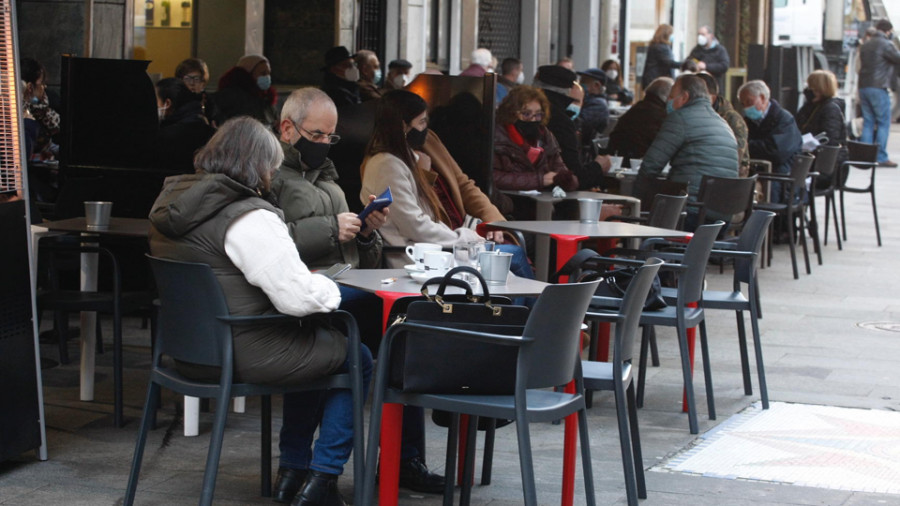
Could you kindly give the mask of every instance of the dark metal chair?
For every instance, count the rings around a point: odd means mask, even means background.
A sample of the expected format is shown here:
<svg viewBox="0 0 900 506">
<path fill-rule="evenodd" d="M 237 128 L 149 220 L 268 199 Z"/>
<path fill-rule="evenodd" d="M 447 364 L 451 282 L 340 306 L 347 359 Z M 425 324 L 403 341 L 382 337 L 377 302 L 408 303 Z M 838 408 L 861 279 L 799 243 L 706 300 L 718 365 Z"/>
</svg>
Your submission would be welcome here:
<svg viewBox="0 0 900 506">
<path fill-rule="evenodd" d="M 126 506 L 133 504 L 146 440 L 158 406 L 160 389 L 164 387 L 183 395 L 216 399 L 216 408 L 203 482 L 200 505 L 212 504 L 230 398 L 237 396 L 262 396 L 261 457 L 261 494 L 271 497 L 271 395 L 299 391 L 335 389 L 351 389 L 353 393 L 354 415 L 354 478 L 360 482 L 364 479 L 363 392 L 359 350 L 359 336 L 354 317 L 343 311 L 311 316 L 328 320 L 347 334 L 350 359 L 350 373 L 327 376 L 298 386 L 282 386 L 240 383 L 233 383 L 234 359 L 231 327 L 237 325 L 273 325 L 300 322 L 299 318 L 281 314 L 253 316 L 230 316 L 222 289 L 210 266 L 205 264 L 182 262 L 150 257 L 160 295 L 159 328 L 154 351 L 146 402 L 124 500 Z M 219 368 L 221 372 L 218 382 L 207 382 L 188 379 L 162 360 L 164 356 L 183 362 Z M 356 486 L 354 504 L 362 504 L 362 487 Z"/>
<path fill-rule="evenodd" d="M 616 323 L 612 362 L 582 361 L 585 391 L 597 390 L 614 392 L 627 499 L 629 506 L 636 506 L 639 498 L 647 498 L 637 412 L 634 383 L 633 347 L 639 324 L 643 305 L 652 282 L 664 261 L 651 257 L 639 270 L 637 275 L 629 285 L 623 298 L 621 307 L 617 313 L 588 311 L 587 320 Z"/>
<path fill-rule="evenodd" d="M 587 500 L 588 505 L 596 504 L 591 465 L 590 448 L 580 358 L 580 330 L 584 316 L 598 283 L 592 282 L 548 286 L 534 305 L 521 336 L 510 336 L 426 325 L 407 321 L 390 327 L 381 343 L 379 357 L 389 357 L 395 340 L 406 332 L 423 331 L 431 335 L 443 334 L 466 340 L 518 347 L 518 358 L 514 393 L 509 395 L 455 395 L 402 392 L 390 386 L 391 360 L 378 360 L 375 378 L 366 468 L 375 470 L 380 433 L 383 403 L 397 403 L 441 410 L 473 416 L 516 420 L 524 499 L 524 504 L 533 506 L 537 503 L 529 427 L 530 422 L 549 422 L 577 413 L 581 444 L 582 460 Z M 452 486 L 455 470 L 455 454 L 452 445 L 448 450 L 446 476 L 449 490 L 445 491 L 445 504 L 452 503 Z M 366 474 L 364 492 L 365 506 L 375 502 L 375 472 Z M 574 380 L 576 389 L 573 394 L 541 390 L 566 384 Z M 459 428 L 457 421 L 451 424 L 451 432 Z M 468 452 L 466 458 L 472 458 L 475 452 Z"/>
<path fill-rule="evenodd" d="M 849 159 L 843 163 L 841 167 L 839 185 L 837 189 L 840 193 L 841 224 L 844 242 L 847 240 L 844 201 L 844 193 L 867 193 L 871 195 L 872 206 L 878 246 L 882 246 L 875 194 L 875 170 L 877 166 L 877 159 L 878 145 L 851 141 L 848 144 Z M 869 185 L 862 187 L 848 186 L 846 182 L 851 168 L 870 171 Z"/>
</svg>

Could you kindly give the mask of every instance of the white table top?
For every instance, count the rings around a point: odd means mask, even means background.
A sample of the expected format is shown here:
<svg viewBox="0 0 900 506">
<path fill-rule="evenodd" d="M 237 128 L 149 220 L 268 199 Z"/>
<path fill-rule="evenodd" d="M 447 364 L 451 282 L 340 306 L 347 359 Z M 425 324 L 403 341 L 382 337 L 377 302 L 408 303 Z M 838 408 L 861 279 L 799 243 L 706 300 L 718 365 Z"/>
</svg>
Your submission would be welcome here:
<svg viewBox="0 0 900 506">
<path fill-rule="evenodd" d="M 335 278 L 336 283 L 373 293 L 380 291 L 406 293 L 417 295 L 421 293 L 422 284 L 413 280 L 404 269 L 351 269 Z M 526 279 L 510 274 L 506 285 L 488 285 L 489 292 L 494 295 L 523 296 L 538 296 L 548 284 L 540 281 Z M 481 294 L 481 287 L 477 286 L 473 291 L 477 294 Z M 430 293 L 434 293 L 438 289 L 436 284 Z M 453 289 L 457 291 L 448 293 L 460 293 L 462 289 Z M 382 280 L 394 280 L 383 284 Z"/>
<path fill-rule="evenodd" d="M 592 238 L 646 238 L 655 237 L 678 238 L 692 235 L 687 232 L 614 221 L 608 221 L 586 224 L 579 221 L 507 221 L 505 222 L 494 222 L 489 225 L 493 228 L 509 229 L 541 235 L 549 235 L 553 234 L 562 235 L 585 236 Z"/>
</svg>

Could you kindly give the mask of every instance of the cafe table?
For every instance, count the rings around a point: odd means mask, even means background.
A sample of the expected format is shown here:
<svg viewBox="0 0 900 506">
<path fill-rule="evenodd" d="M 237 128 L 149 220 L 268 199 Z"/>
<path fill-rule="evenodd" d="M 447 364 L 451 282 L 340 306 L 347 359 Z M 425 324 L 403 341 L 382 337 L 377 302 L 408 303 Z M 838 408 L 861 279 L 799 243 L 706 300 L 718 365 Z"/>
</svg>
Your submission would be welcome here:
<svg viewBox="0 0 900 506">
<path fill-rule="evenodd" d="M 94 227 L 88 228 L 85 217 L 76 217 L 55 221 L 46 221 L 32 226 L 35 249 L 33 262 L 37 262 L 39 238 L 50 232 L 79 235 L 83 237 L 111 237 L 141 239 L 147 239 L 150 227 L 149 219 L 112 217 L 108 227 L 100 229 Z M 94 381 L 96 334 L 92 330 L 96 325 L 96 312 L 81 312 L 80 317 L 80 400 L 91 402 L 94 398 Z M 80 290 L 85 291 L 97 291 L 98 265 L 98 253 L 81 253 L 80 258 Z"/>
<path fill-rule="evenodd" d="M 602 200 L 606 203 L 619 204 L 627 207 L 626 216 L 640 216 L 640 200 L 631 196 L 587 191 L 574 191 L 566 192 L 566 197 L 554 197 L 550 191 L 536 192 L 503 191 L 508 195 L 531 199 L 535 202 L 535 215 L 536 221 L 548 221 L 552 220 L 554 208 L 560 202 L 582 199 L 593 199 Z M 548 258 L 550 249 L 550 237 L 539 233 L 535 243 L 535 250 L 537 258 Z M 536 267 L 537 278 L 543 280 L 548 279 L 547 263 L 538 263 Z"/>
<path fill-rule="evenodd" d="M 404 269 L 351 269 L 337 276 L 335 280 L 339 284 L 376 294 L 383 302 L 383 326 L 386 328 L 389 315 L 394 302 L 399 298 L 421 294 L 422 283 L 414 281 Z M 403 405 L 387 403 L 383 406 L 380 462 L 379 467 L 379 504 L 385 506 L 397 504 L 399 492 L 399 471 Z M 502 285 L 487 285 L 491 295 L 518 296 L 538 296 L 548 283 L 523 278 L 510 274 L 506 284 Z M 477 286 L 472 291 L 477 294 L 481 293 L 481 287 Z M 447 290 L 458 290 L 462 293 L 460 289 L 451 287 Z"/>
</svg>

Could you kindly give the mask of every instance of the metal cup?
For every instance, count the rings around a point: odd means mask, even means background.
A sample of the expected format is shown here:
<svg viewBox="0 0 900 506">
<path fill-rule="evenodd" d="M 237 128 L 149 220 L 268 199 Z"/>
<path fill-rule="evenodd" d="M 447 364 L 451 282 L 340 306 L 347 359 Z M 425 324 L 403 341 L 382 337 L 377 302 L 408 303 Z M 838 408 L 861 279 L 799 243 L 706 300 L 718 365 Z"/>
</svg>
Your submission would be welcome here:
<svg viewBox="0 0 900 506">
<path fill-rule="evenodd" d="M 109 228 L 112 207 L 114 203 L 106 201 L 88 201 L 84 203 L 85 209 L 86 224 L 88 229 L 99 230 L 104 230 Z"/>
<path fill-rule="evenodd" d="M 601 214 L 603 200 L 599 199 L 582 198 L 578 199 L 579 207 L 579 216 L 580 222 L 588 224 L 593 223 L 598 223 L 600 214 Z"/>
<path fill-rule="evenodd" d="M 488 284 L 495 285 L 505 285 L 510 271 L 512 253 L 497 251 L 493 252 L 483 252 L 479 254 L 479 260 L 481 267 L 481 273 Z"/>
</svg>

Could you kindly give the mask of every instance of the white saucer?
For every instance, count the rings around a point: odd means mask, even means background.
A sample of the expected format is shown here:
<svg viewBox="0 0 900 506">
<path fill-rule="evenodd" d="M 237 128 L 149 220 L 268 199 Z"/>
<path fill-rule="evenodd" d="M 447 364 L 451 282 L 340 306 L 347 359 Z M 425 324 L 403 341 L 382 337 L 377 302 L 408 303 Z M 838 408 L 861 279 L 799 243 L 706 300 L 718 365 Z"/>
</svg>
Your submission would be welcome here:
<svg viewBox="0 0 900 506">
<path fill-rule="evenodd" d="M 410 277 L 415 281 L 419 283 L 423 283 L 426 281 L 435 277 L 443 277 L 449 270 L 444 271 L 417 271 L 409 272 Z"/>
<path fill-rule="evenodd" d="M 408 264 L 404 266 L 404 268 L 409 274 L 415 273 L 419 273 L 424 272 L 424 270 L 420 268 L 415 264 Z"/>
</svg>

